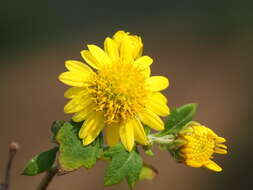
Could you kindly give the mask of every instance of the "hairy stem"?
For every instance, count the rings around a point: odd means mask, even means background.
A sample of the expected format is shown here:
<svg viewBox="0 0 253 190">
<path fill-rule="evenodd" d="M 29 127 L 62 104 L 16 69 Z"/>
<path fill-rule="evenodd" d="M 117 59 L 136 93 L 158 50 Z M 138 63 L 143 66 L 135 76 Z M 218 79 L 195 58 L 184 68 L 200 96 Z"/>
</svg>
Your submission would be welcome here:
<svg viewBox="0 0 253 190">
<path fill-rule="evenodd" d="M 148 136 L 149 142 L 154 143 L 161 145 L 166 145 L 167 143 L 167 145 L 171 143 L 175 140 L 175 137 L 172 135 L 156 136 L 156 134 L 152 134 Z"/>
<path fill-rule="evenodd" d="M 58 171 L 58 167 L 56 166 L 55 166 L 48 171 L 47 172 L 43 178 L 41 182 L 37 188 L 37 190 L 46 190 L 48 186 L 53 179 L 56 175 Z"/>
</svg>

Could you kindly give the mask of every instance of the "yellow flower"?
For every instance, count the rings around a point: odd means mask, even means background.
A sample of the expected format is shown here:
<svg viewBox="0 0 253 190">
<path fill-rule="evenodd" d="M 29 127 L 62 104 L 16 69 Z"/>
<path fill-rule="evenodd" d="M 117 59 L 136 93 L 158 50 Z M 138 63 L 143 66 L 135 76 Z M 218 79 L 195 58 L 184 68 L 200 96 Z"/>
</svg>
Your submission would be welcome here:
<svg viewBox="0 0 253 190">
<path fill-rule="evenodd" d="M 81 51 L 82 57 L 95 71 L 85 64 L 81 62 L 73 60 L 66 61 L 65 66 L 70 71 L 62 73 L 59 77 L 59 80 L 72 87 L 65 92 L 65 97 L 71 99 L 64 108 L 64 113 L 76 113 L 72 118 L 75 122 L 80 122 L 85 120 L 79 132 L 79 137 L 83 140 L 83 144 L 87 145 L 94 141 L 104 127 L 105 129 L 107 142 L 109 146 L 113 146 L 118 143 L 119 139 L 128 151 L 132 150 L 135 141 L 146 146 L 148 142 L 142 123 L 143 123 L 154 129 L 159 131 L 164 129 L 164 124 L 159 116 L 166 116 L 170 113 L 167 104 L 167 100 L 159 91 L 163 90 L 169 86 L 167 77 L 157 76 L 150 76 L 150 66 L 153 61 L 149 56 L 141 56 L 142 48 L 141 38 L 122 31 L 118 31 L 113 38 L 106 37 L 104 44 L 104 50 L 95 45 L 88 45 L 88 50 Z"/>
<path fill-rule="evenodd" d="M 222 171 L 222 168 L 213 161 L 211 159 L 213 158 L 213 154 L 216 153 L 223 154 L 227 154 L 227 146 L 223 144 L 226 140 L 224 138 L 220 137 L 217 135 L 210 129 L 200 124 L 194 122 L 188 126 L 183 130 L 180 132 L 179 136 L 185 140 L 186 140 L 186 142 L 180 150 L 181 155 L 183 158 L 185 164 L 191 167 L 205 167 L 211 170 L 218 172 Z"/>
</svg>

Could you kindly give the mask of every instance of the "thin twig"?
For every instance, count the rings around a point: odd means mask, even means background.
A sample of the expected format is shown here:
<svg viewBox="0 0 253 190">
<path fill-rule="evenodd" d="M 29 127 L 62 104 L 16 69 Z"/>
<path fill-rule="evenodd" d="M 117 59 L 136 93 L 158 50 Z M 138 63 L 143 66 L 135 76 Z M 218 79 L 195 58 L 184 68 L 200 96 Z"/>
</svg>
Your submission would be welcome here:
<svg viewBox="0 0 253 190">
<path fill-rule="evenodd" d="M 12 164 L 15 156 L 19 148 L 19 146 L 16 142 L 12 142 L 9 147 L 9 156 L 8 161 L 6 167 L 4 181 L 0 186 L 0 190 L 9 190 L 10 186 L 10 180 Z"/>
<path fill-rule="evenodd" d="M 59 167 L 55 166 L 48 171 L 46 173 L 41 182 L 37 188 L 37 190 L 46 190 L 48 186 L 53 179 L 57 173 L 58 172 L 58 168 Z"/>
</svg>

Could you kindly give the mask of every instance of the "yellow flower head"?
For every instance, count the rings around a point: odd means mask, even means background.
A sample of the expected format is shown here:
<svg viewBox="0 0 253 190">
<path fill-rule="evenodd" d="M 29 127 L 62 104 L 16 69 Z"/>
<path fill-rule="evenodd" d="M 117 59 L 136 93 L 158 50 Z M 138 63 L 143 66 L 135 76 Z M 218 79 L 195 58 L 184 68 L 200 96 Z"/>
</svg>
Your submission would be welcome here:
<svg viewBox="0 0 253 190">
<path fill-rule="evenodd" d="M 227 154 L 227 146 L 220 143 L 227 141 L 223 138 L 217 135 L 210 129 L 200 124 L 194 122 L 188 126 L 183 130 L 180 132 L 179 136 L 185 140 L 186 142 L 182 147 L 180 150 L 181 155 L 183 158 L 185 164 L 191 167 L 205 167 L 211 170 L 218 172 L 222 171 L 222 168 L 213 161 L 211 159 L 213 158 L 213 154 L 216 153 L 223 154 Z"/>
<path fill-rule="evenodd" d="M 133 149 L 134 141 L 147 146 L 148 141 L 142 125 L 143 123 L 156 130 L 164 130 L 164 124 L 159 116 L 166 116 L 170 113 L 167 104 L 167 100 L 159 91 L 163 90 L 168 87 L 169 83 L 167 78 L 160 76 L 150 76 L 150 66 L 153 61 L 149 56 L 141 56 L 143 46 L 140 37 L 136 36 L 132 36 L 122 31 L 118 31 L 113 38 L 106 37 L 104 44 L 104 50 L 95 45 L 88 45 L 88 49 L 80 52 L 87 65 L 81 62 L 73 60 L 66 61 L 65 66 L 70 71 L 62 73 L 59 77 L 59 80 L 72 87 L 65 92 L 65 97 L 71 99 L 64 108 L 65 113 L 76 113 L 72 118 L 75 122 L 80 122 L 85 120 L 79 132 L 79 136 L 83 141 L 84 146 L 90 144 L 99 134 L 105 127 L 107 143 L 111 146 L 115 146 L 120 138 L 122 143 L 129 152 Z"/>
</svg>

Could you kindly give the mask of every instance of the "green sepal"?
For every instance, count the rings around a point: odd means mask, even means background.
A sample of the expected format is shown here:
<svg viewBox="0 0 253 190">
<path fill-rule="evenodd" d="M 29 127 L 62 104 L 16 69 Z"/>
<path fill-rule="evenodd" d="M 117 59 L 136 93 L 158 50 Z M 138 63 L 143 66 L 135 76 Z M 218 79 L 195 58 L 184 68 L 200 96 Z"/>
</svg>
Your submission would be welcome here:
<svg viewBox="0 0 253 190">
<path fill-rule="evenodd" d="M 197 109 L 197 105 L 193 103 L 189 104 L 187 104 L 173 110 L 170 115 L 169 115 L 167 120 L 165 123 L 165 130 L 164 130 L 158 135 L 162 136 L 166 134 L 177 134 L 186 124 L 192 120 L 194 115 L 195 115 Z"/>
<path fill-rule="evenodd" d="M 151 130 L 152 129 L 148 126 L 146 125 L 142 126 L 144 127 L 144 130 L 147 136 L 150 134 Z"/>
<path fill-rule="evenodd" d="M 189 122 L 185 125 L 183 126 L 179 133 L 180 134 L 188 133 L 192 133 L 194 131 L 192 127 L 193 126 L 197 126 L 201 125 L 201 124 L 195 121 L 191 121 Z"/>
<path fill-rule="evenodd" d="M 69 172 L 77 169 L 81 167 L 90 168 L 94 166 L 99 158 L 101 157 L 103 151 L 102 146 L 102 141 L 101 136 L 94 140 L 94 142 L 86 146 L 83 145 L 81 140 L 78 136 L 78 133 L 80 129 L 81 125 L 81 123 L 76 123 L 72 121 L 65 123 L 58 132 L 56 138 L 56 139 L 60 146 L 59 153 L 58 161 L 60 166 L 63 171 Z"/>
<path fill-rule="evenodd" d="M 187 141 L 179 138 L 179 139 L 174 140 L 173 142 L 168 145 L 167 144 L 167 149 L 173 150 L 177 149 L 181 147 L 187 143 Z"/>
<path fill-rule="evenodd" d="M 56 120 L 56 122 L 55 120 L 51 126 L 52 138 L 53 141 L 55 141 L 55 138 L 60 128 L 64 125 L 65 121 L 61 120 Z"/>
<path fill-rule="evenodd" d="M 58 147 L 55 147 L 47 151 L 43 152 L 38 155 L 37 155 L 34 157 L 27 163 L 25 168 L 22 174 L 23 175 L 32 176 L 37 175 L 43 172 L 47 171 L 51 169 L 54 163 L 56 158 L 56 154 L 58 150 Z"/>
<path fill-rule="evenodd" d="M 154 180 L 152 179 L 158 175 L 158 170 L 151 165 L 144 163 L 139 176 L 139 180 Z"/>
<path fill-rule="evenodd" d="M 139 178 L 139 177 L 143 163 L 142 159 L 139 153 L 135 147 L 131 152 L 126 151 L 122 144 L 119 144 L 115 146 L 110 148 L 109 150 L 105 152 L 105 156 L 107 157 L 111 157 L 111 161 L 110 161 L 105 173 L 104 183 L 106 186 L 110 186 L 119 183 L 126 178 L 127 181 L 130 187 L 133 188 L 136 182 Z"/>
<path fill-rule="evenodd" d="M 179 163 L 184 161 L 185 159 L 184 160 L 184 156 L 181 152 L 180 149 L 168 149 L 168 151 L 176 162 L 180 162 Z"/>
</svg>

